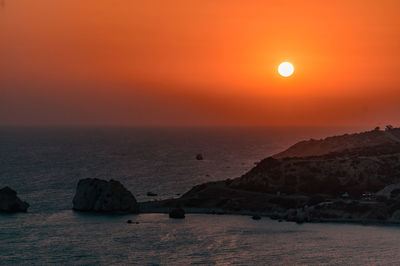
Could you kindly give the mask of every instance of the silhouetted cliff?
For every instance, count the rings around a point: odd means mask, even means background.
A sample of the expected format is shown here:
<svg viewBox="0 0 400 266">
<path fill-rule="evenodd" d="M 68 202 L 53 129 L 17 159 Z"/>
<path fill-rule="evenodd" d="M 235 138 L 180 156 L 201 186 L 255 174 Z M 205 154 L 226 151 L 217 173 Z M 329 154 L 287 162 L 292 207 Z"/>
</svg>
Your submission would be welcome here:
<svg viewBox="0 0 400 266">
<path fill-rule="evenodd" d="M 400 128 L 392 128 L 389 126 L 385 131 L 377 129 L 374 130 L 360 133 L 348 134 L 337 136 L 328 137 L 324 139 L 317 140 L 311 139 L 307 141 L 302 141 L 295 144 L 284 151 L 274 155 L 271 157 L 277 158 L 317 156 L 327 154 L 333 152 L 342 152 L 346 150 L 359 149 L 383 145 L 400 143 Z"/>
</svg>

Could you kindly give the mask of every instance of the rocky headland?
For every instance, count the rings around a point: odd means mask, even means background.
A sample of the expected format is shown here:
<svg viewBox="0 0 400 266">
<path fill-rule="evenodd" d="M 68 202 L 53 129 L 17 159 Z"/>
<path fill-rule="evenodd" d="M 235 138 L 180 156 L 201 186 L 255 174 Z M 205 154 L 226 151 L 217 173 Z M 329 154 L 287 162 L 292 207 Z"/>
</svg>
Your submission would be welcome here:
<svg viewBox="0 0 400 266">
<path fill-rule="evenodd" d="M 395 223 L 400 223 L 400 129 L 389 126 L 384 130 L 376 129 L 366 132 L 330 137 L 319 140 L 302 141 L 282 152 L 267 158 L 258 163 L 255 167 L 241 177 L 215 182 L 210 182 L 196 186 L 179 198 L 160 201 L 145 202 L 140 204 L 142 212 L 165 212 L 169 209 L 178 206 L 184 208 L 186 212 L 246 214 L 268 216 L 275 219 L 302 222 L 338 222 L 342 221 L 362 223 L 366 222 Z"/>
</svg>

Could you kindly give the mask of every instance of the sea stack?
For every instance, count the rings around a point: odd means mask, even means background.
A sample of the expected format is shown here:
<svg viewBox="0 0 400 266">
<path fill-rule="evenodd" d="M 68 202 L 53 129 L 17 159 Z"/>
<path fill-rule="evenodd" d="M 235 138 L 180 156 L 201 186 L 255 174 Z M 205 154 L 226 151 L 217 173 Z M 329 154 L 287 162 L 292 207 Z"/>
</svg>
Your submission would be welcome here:
<svg viewBox="0 0 400 266">
<path fill-rule="evenodd" d="M 76 193 L 73 200 L 73 208 L 74 210 L 90 212 L 119 213 L 139 213 L 139 206 L 135 198 L 130 191 L 129 191 L 118 181 L 112 180 L 108 181 L 95 178 L 87 178 L 79 181 L 77 186 Z"/>
<path fill-rule="evenodd" d="M 29 209 L 29 205 L 28 203 L 23 201 L 17 197 L 17 192 L 12 189 L 8 187 L 3 187 L 5 188 L 0 189 L 0 212 L 16 213 L 17 212 L 27 212 L 28 207 Z"/>
</svg>

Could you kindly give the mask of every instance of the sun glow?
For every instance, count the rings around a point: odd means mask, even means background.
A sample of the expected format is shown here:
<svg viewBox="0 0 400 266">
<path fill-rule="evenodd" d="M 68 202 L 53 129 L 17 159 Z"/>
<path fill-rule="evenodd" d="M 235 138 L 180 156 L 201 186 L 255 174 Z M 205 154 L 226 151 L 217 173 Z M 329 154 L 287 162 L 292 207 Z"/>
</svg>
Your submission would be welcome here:
<svg viewBox="0 0 400 266">
<path fill-rule="evenodd" d="M 288 77 L 292 75 L 294 71 L 294 68 L 292 64 L 288 62 L 284 62 L 279 65 L 278 70 L 279 74 L 284 77 Z"/>
</svg>

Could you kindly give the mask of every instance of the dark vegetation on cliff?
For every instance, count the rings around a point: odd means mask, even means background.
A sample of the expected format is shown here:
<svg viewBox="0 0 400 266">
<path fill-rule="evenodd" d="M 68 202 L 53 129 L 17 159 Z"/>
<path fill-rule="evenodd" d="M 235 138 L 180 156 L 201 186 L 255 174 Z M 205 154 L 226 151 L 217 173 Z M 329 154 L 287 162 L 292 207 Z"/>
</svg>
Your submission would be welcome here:
<svg viewBox="0 0 400 266">
<path fill-rule="evenodd" d="M 400 182 L 400 144 L 387 144 L 380 146 L 361 148 L 340 152 L 335 152 L 320 156 L 300 157 L 277 159 L 270 157 L 261 161 L 257 166 L 241 177 L 231 182 L 228 187 L 269 193 L 275 193 L 279 192 L 287 194 L 318 194 L 323 193 L 333 196 L 337 196 L 346 192 L 352 196 L 357 197 L 366 192 L 376 192 L 389 184 Z"/>
</svg>

